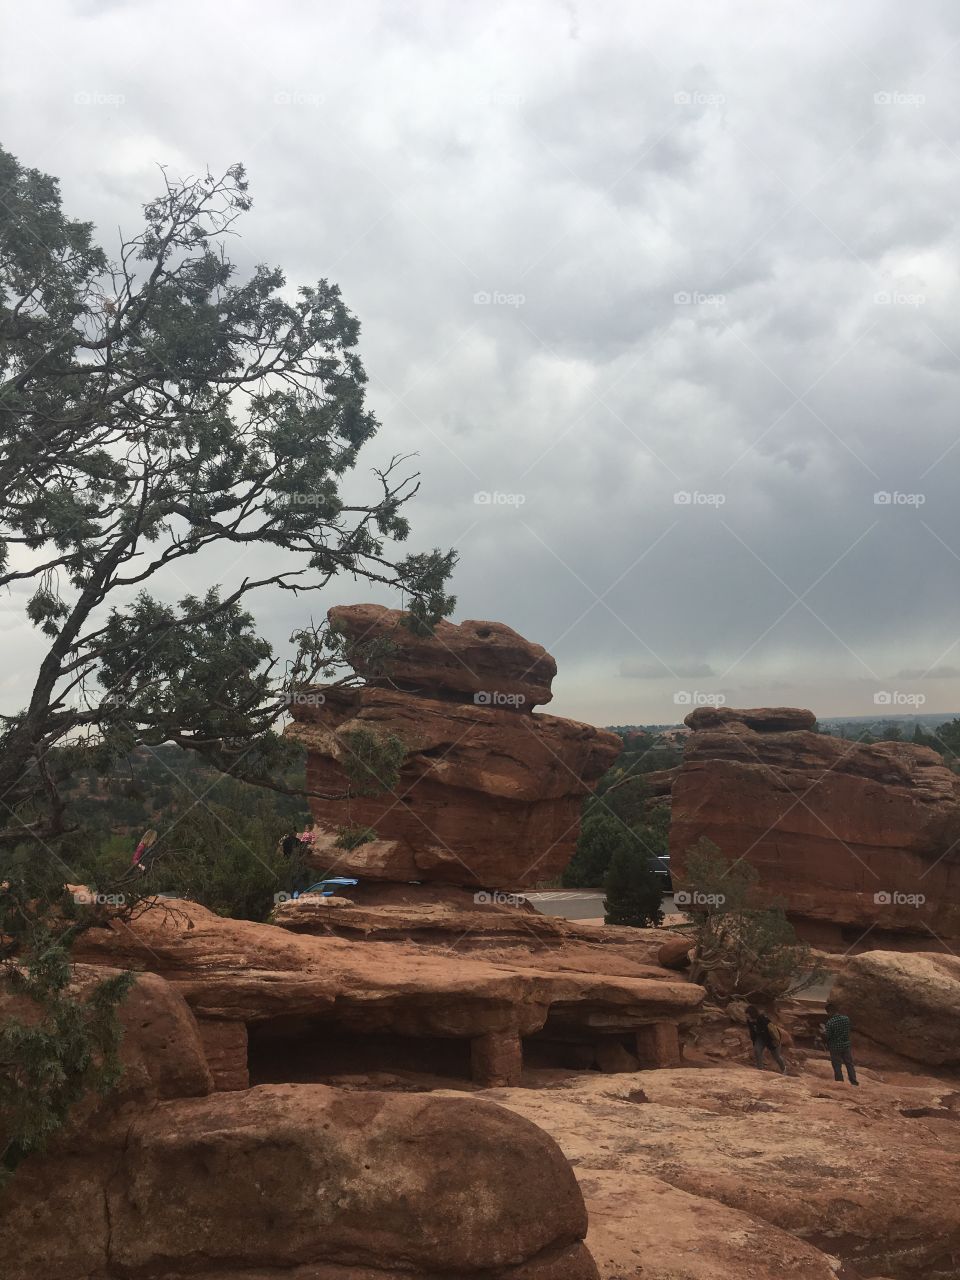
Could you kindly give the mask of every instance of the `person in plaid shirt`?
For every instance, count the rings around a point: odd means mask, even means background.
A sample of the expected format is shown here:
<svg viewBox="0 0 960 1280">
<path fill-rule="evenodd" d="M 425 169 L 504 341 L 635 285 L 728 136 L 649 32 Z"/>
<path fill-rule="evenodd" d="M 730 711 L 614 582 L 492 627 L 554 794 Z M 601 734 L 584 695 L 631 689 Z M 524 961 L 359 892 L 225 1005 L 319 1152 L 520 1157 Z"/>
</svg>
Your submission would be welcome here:
<svg viewBox="0 0 960 1280">
<path fill-rule="evenodd" d="M 835 1079 L 842 1082 L 843 1078 L 843 1066 L 846 1066 L 848 1079 L 851 1085 L 859 1086 L 852 1054 L 850 1034 L 851 1030 L 851 1022 L 849 1017 L 841 1011 L 835 1002 L 827 1002 L 825 1008 L 829 1018 L 821 1027 L 822 1035 L 829 1051 Z"/>
</svg>

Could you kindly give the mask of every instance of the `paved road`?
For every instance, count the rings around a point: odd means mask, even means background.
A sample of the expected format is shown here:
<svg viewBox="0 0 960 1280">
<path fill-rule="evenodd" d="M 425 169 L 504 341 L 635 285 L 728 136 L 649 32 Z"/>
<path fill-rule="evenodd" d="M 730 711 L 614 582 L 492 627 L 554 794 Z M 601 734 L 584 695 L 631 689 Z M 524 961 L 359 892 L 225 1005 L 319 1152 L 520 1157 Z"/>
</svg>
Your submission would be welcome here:
<svg viewBox="0 0 960 1280">
<path fill-rule="evenodd" d="M 542 914 L 574 920 L 598 919 L 603 917 L 603 890 L 571 889 L 527 893 L 526 897 Z M 665 914 L 670 914 L 673 910 L 673 897 L 669 895 L 664 898 L 663 907 Z"/>
</svg>

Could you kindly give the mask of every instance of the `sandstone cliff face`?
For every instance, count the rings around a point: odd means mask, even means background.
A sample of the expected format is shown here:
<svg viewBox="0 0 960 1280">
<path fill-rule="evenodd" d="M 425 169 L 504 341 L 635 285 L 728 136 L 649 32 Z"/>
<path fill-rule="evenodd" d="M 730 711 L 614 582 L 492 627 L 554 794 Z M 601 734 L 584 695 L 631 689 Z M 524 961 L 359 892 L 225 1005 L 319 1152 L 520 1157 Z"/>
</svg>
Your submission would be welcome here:
<svg viewBox="0 0 960 1280">
<path fill-rule="evenodd" d="M 671 852 L 675 870 L 682 873 L 687 850 L 703 836 L 713 840 L 727 857 L 744 857 L 758 869 L 763 887 L 782 898 L 792 919 L 804 935 L 823 946 L 891 946 L 926 949 L 960 938 L 960 843 L 954 844 L 959 834 L 960 781 L 930 749 L 903 743 L 857 744 L 811 732 L 812 712 L 786 708 L 748 710 L 700 708 L 686 718 L 691 729 L 681 769 L 672 786 Z"/>
<path fill-rule="evenodd" d="M 376 797 L 311 798 L 311 809 L 321 832 L 315 864 L 318 871 L 388 881 L 428 881 L 479 887 L 521 888 L 557 876 L 574 853 L 583 798 L 616 758 L 622 744 L 616 735 L 566 719 L 531 712 L 534 704 L 548 700 L 555 663 L 544 651 L 497 623 L 442 624 L 434 637 L 419 637 L 402 624 L 402 613 L 373 606 L 352 606 L 329 611 L 331 623 L 360 643 L 363 638 L 391 638 L 398 648 L 388 662 L 390 677 L 370 676 L 365 687 L 319 689 L 290 708 L 295 721 L 286 733 L 306 747 L 308 789 L 336 797 L 348 788 L 344 766 L 357 730 L 396 735 L 408 750 L 396 790 Z M 371 826 L 380 838 L 349 851 L 334 846 L 338 828 Z M 371 670 L 366 659 L 354 656 L 360 674 Z"/>
</svg>

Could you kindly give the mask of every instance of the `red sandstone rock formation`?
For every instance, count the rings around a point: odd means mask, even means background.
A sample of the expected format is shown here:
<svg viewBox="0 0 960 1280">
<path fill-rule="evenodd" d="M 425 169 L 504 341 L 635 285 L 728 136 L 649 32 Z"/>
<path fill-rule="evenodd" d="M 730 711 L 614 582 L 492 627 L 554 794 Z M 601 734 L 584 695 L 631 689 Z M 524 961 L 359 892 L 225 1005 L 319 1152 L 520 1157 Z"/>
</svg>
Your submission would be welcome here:
<svg viewBox="0 0 960 1280">
<path fill-rule="evenodd" d="M 300 699 L 290 708 L 295 721 L 286 733 L 307 748 L 307 781 L 309 789 L 339 798 L 350 785 L 342 761 L 349 759 L 351 735 L 360 729 L 401 739 L 408 753 L 395 791 L 372 797 L 311 799 L 311 809 L 321 830 L 313 864 L 322 872 L 389 881 L 428 881 L 479 887 L 521 888 L 555 877 L 570 860 L 575 847 L 583 798 L 616 757 L 622 744 L 616 735 L 573 721 L 529 712 L 534 702 L 546 701 L 555 665 L 545 652 L 498 624 L 444 624 L 435 637 L 418 637 L 400 625 L 401 614 L 365 605 L 331 610 L 330 621 L 353 637 L 382 632 L 400 636 L 395 679 L 403 688 L 385 687 L 381 677 L 359 689 L 331 688 L 316 691 L 324 698 Z M 379 838 L 350 850 L 336 847 L 337 831 L 347 827 L 373 827 Z M 497 703 L 499 695 L 526 699 L 521 705 Z M 475 703 L 481 691 L 492 695 L 489 703 Z"/>
<path fill-rule="evenodd" d="M 642 1076 L 581 1074 L 558 1089 L 506 1089 L 487 1095 L 536 1123 L 556 1138 L 582 1179 L 590 1220 L 587 1243 L 605 1280 L 783 1280 L 835 1280 L 839 1276 L 931 1280 L 955 1275 L 960 1246 L 960 1115 L 955 1082 L 902 1076 L 893 1084 L 865 1076 L 860 1090 L 834 1084 L 826 1062 L 823 1076 L 789 1077 L 743 1065 L 646 1073 Z"/>
<path fill-rule="evenodd" d="M 627 1039 L 644 1065 L 657 1066 L 661 1044 L 676 1043 L 676 1023 L 695 1017 L 704 996 L 703 989 L 619 956 L 593 958 L 596 947 L 554 957 L 549 951 L 479 956 L 394 942 L 355 942 L 291 932 L 274 926 L 222 918 L 191 902 L 173 902 L 167 911 L 150 910 L 133 922 L 85 933 L 76 943 L 80 958 L 121 968 L 148 969 L 168 979 L 198 1018 L 234 1030 L 202 1033 L 214 1050 L 211 1066 L 219 1087 L 237 1088 L 248 1030 L 267 1061 L 297 1040 L 318 1046 L 314 1080 L 334 1071 L 338 1041 L 349 1051 L 379 1050 L 378 1068 L 391 1067 L 391 1053 L 416 1049 L 397 1040 L 423 1042 L 422 1062 L 443 1050 L 437 1041 L 455 1042 L 474 1052 L 477 1081 L 489 1084 L 482 1065 L 496 1061 L 493 1077 L 502 1082 L 503 1062 L 514 1063 L 510 1083 L 519 1082 L 521 1038 L 542 1051 L 552 1045 L 579 1044 L 595 1049 L 602 1039 Z M 647 1027 L 661 1023 L 670 1029 L 652 1034 Z M 470 1074 L 468 1057 L 461 1070 Z"/>
<path fill-rule="evenodd" d="M 552 699 L 551 684 L 557 670 L 555 661 L 542 646 L 529 642 L 503 623 L 467 620 L 457 625 L 441 619 L 430 635 L 421 635 L 408 625 L 409 616 L 401 611 L 370 604 L 332 607 L 327 614 L 331 628 L 345 636 L 353 668 L 371 683 L 379 683 L 395 688 L 405 688 L 427 697 L 490 695 L 490 706 L 495 704 L 494 694 L 511 698 L 513 705 L 527 711 Z M 376 659 L 371 655 L 370 646 L 374 648 Z M 391 651 L 384 657 L 384 647 Z"/>
<path fill-rule="evenodd" d="M 133 1275 L 168 1280 L 185 1275 L 213 1280 L 257 1280 L 269 1273 L 309 1280 L 417 1280 L 469 1275 L 477 1280 L 597 1280 L 597 1270 L 582 1242 L 587 1226 L 584 1202 L 573 1172 L 555 1142 L 533 1124 L 497 1107 L 461 1098 L 341 1091 L 317 1084 L 271 1086 L 161 1103 L 148 1110 L 124 1109 L 111 1120 L 63 1140 L 55 1154 L 26 1160 L 4 1194 L 0 1241 L 0 1272 L 6 1280 L 86 1280 Z"/>
<path fill-rule="evenodd" d="M 959 834 L 960 781 L 929 748 L 895 742 L 862 745 L 811 732 L 812 712 L 787 708 L 766 709 L 698 708 L 685 721 L 694 731 L 687 743 L 682 768 L 672 787 L 671 851 L 675 873 L 681 875 L 687 850 L 703 836 L 715 842 L 727 857 L 744 857 L 758 869 L 763 888 L 780 897 L 803 935 L 823 946 L 900 947 L 929 950 L 940 940 L 960 941 L 960 842 L 951 847 Z"/>
<path fill-rule="evenodd" d="M 912 1060 L 935 1066 L 960 1066 L 960 958 L 954 955 L 885 952 L 877 951 L 849 959 L 841 969 L 831 995 L 850 1015 L 858 1032 Z"/>
</svg>

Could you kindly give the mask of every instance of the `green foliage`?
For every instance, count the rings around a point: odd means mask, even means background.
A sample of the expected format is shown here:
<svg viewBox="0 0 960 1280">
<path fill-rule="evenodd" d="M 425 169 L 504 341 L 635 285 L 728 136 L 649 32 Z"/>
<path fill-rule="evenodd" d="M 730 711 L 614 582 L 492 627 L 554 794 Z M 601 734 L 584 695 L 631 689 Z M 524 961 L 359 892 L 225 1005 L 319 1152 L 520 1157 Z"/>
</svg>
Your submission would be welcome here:
<svg viewBox="0 0 960 1280">
<path fill-rule="evenodd" d="M 154 849 L 154 867 L 148 874 L 153 890 L 191 899 L 226 917 L 265 921 L 275 905 L 275 894 L 305 888 L 312 876 L 299 855 L 285 856 L 278 846 L 282 837 L 289 832 L 290 823 L 277 813 L 269 796 L 260 793 L 260 803 L 253 812 L 241 812 L 231 801 L 232 794 L 241 790 L 240 784 L 229 782 L 217 801 L 189 806 L 166 834 L 162 833 Z"/>
<path fill-rule="evenodd" d="M 106 980 L 83 992 L 71 987 L 70 944 L 77 932 L 93 920 L 94 911 L 76 907 L 63 890 L 62 877 L 53 863 L 41 867 L 18 851 L 2 859 L 3 886 L 0 890 L 0 995 L 0 1186 L 26 1155 L 43 1150 L 56 1132 L 66 1124 L 75 1105 L 87 1092 L 109 1093 L 120 1077 L 118 1053 L 121 1032 L 117 1009 L 134 977 L 126 973 Z M 49 905 L 59 898 L 58 909 Z"/>
<path fill-rule="evenodd" d="M 402 764 L 407 754 L 405 745 L 400 738 L 393 734 L 382 734 L 363 728 L 343 731 L 337 739 L 345 749 L 340 757 L 340 762 L 349 779 L 351 792 L 364 797 L 371 797 L 395 790 L 399 782 Z"/>
<path fill-rule="evenodd" d="M 688 850 L 682 878 L 675 873 L 675 902 L 692 921 L 695 932 L 695 947 L 690 979 L 703 984 L 717 997 L 778 998 L 797 994 L 822 981 L 825 974 L 816 962 L 810 947 L 799 941 L 781 905 L 764 897 L 759 890 L 757 871 L 744 859 L 729 862 L 714 843 L 702 837 L 695 848 Z"/>
<path fill-rule="evenodd" d="M 377 839 L 377 833 L 372 827 L 359 826 L 347 826 L 338 828 L 335 846 L 346 850 L 350 850 Z"/>
<path fill-rule="evenodd" d="M 605 920 L 606 924 L 642 927 L 653 925 L 658 926 L 664 921 L 661 907 L 664 880 L 650 868 L 648 859 L 640 847 L 623 841 L 613 853 L 605 879 L 606 895 L 604 901 Z"/>
<path fill-rule="evenodd" d="M 648 863 L 668 853 L 669 810 L 665 807 L 656 806 L 648 811 L 644 801 L 637 802 L 634 788 L 630 795 L 614 792 L 618 803 L 608 803 L 607 799 L 594 797 L 588 800 L 574 856 L 563 872 L 562 881 L 565 887 L 595 887 L 602 884 L 615 852 L 622 847 L 635 848 Z"/>
<path fill-rule="evenodd" d="M 27 831 L 47 840 L 67 829 L 56 777 L 45 765 L 65 742 L 90 753 L 99 771 L 143 744 L 173 743 L 196 750 L 223 772 L 272 786 L 289 764 L 291 747 L 273 730 L 287 712 L 291 689 L 334 678 L 343 653 L 321 627 L 296 631 L 286 673 L 243 605 L 248 592 L 264 588 L 319 591 L 339 573 L 404 592 L 412 622 L 426 630 L 454 607 L 446 586 L 456 553 L 437 549 L 396 557 L 410 530 L 405 508 L 418 489 L 398 456 L 379 471 L 369 496 L 347 478 L 380 425 L 365 403 L 367 377 L 357 352 L 360 325 L 327 279 L 292 290 L 277 267 L 258 266 L 245 279 L 226 254 L 236 223 L 252 206 L 242 165 L 178 182 L 163 174 L 161 193 L 145 207 L 143 227 L 110 257 L 92 241 L 91 226 L 63 214 L 57 180 L 28 168 L 0 148 L 0 521 L 0 589 L 16 583 L 38 637 L 36 676 L 0 732 L 0 841 L 15 844 Z M 171 605 L 181 559 L 224 548 L 229 561 L 267 567 Z M 10 560 L 11 546 L 33 553 Z"/>
</svg>

